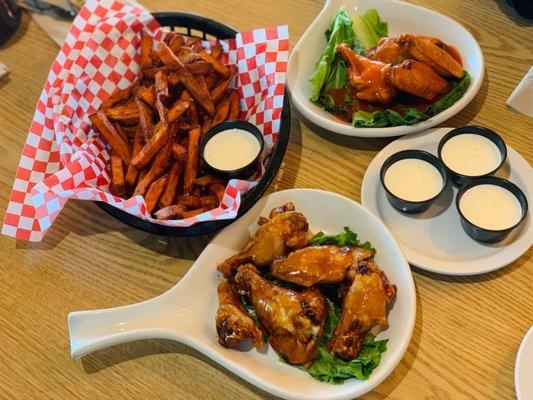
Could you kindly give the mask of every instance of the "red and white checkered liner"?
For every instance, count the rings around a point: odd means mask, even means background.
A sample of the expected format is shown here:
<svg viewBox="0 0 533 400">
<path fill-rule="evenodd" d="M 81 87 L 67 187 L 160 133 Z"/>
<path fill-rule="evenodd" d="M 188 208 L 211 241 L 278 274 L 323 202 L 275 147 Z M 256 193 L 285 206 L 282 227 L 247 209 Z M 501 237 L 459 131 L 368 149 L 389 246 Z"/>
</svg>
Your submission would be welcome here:
<svg viewBox="0 0 533 400">
<path fill-rule="evenodd" d="M 88 117 L 117 87 L 123 88 L 129 85 L 138 77 L 138 47 L 141 29 L 160 39 L 170 33 L 163 30 L 150 14 L 114 0 L 88 0 L 74 21 L 65 42 L 53 64 L 38 103 L 17 170 L 1 233 L 23 240 L 40 241 L 68 200 L 74 199 L 103 201 L 138 217 L 171 226 L 188 226 L 203 221 L 235 218 L 240 205 L 242 193 L 254 186 L 256 182 L 233 180 L 227 185 L 222 206 L 209 212 L 180 221 L 158 221 L 151 219 L 142 196 L 124 200 L 109 194 L 108 146 L 91 128 Z M 229 64 L 237 65 L 238 73 L 235 84 L 239 92 L 243 118 L 257 125 L 264 135 L 266 144 L 271 147 L 278 139 L 285 84 L 285 77 L 289 53 L 288 27 L 282 26 L 239 33 L 236 38 L 222 42 Z"/>
</svg>

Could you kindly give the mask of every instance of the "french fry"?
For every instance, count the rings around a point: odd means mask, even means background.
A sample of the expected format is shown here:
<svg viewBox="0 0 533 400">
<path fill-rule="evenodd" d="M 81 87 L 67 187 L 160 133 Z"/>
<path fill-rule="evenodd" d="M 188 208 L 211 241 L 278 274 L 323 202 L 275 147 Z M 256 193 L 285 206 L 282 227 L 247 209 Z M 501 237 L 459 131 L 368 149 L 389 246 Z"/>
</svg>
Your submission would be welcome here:
<svg viewBox="0 0 533 400">
<path fill-rule="evenodd" d="M 137 169 L 130 163 L 127 168 L 127 170 L 125 179 L 125 183 L 126 187 L 129 192 L 133 189 L 136 181 L 139 174 Z M 144 135 L 141 127 L 137 127 L 136 135 L 135 135 L 133 148 L 132 157 L 135 157 L 142 148 L 143 146 L 143 139 Z"/>
<path fill-rule="evenodd" d="M 237 90 L 231 90 L 229 97 L 230 99 L 230 106 L 228 115 L 227 119 L 230 120 L 235 120 L 239 118 L 240 110 L 239 98 Z"/>
<path fill-rule="evenodd" d="M 133 125 L 131 126 L 121 126 L 123 131 L 125 132 L 129 140 L 133 140 L 135 136 L 137 131 L 138 125 Z"/>
<path fill-rule="evenodd" d="M 199 50 L 203 49 L 201 39 L 194 37 L 191 36 L 185 41 L 184 46 L 187 47 L 191 48 L 192 50 L 197 52 Z"/>
<path fill-rule="evenodd" d="M 197 61 L 187 64 L 185 64 L 185 67 L 194 75 L 204 75 L 212 73 L 213 71 L 212 65 L 204 61 Z"/>
<path fill-rule="evenodd" d="M 187 158 L 185 166 L 183 182 L 183 194 L 189 194 L 192 188 L 193 182 L 198 172 L 198 148 L 201 132 L 200 128 L 196 128 L 189 131 L 189 138 L 188 147 Z"/>
<path fill-rule="evenodd" d="M 164 189 L 168 179 L 168 175 L 164 175 L 156 181 L 152 183 L 145 197 L 145 201 L 148 212 L 151 214 L 157 204 L 160 197 Z"/>
<path fill-rule="evenodd" d="M 191 104 L 191 100 L 187 99 L 179 98 L 176 102 L 172 104 L 168 111 L 167 118 L 167 122 L 170 124 L 177 120 L 190 106 Z"/>
<path fill-rule="evenodd" d="M 111 172 L 111 193 L 119 197 L 125 197 L 125 188 L 124 173 L 123 162 L 121 158 L 117 154 L 114 150 L 110 156 Z"/>
<path fill-rule="evenodd" d="M 156 107 L 156 102 L 155 87 L 153 86 L 141 86 L 137 92 L 137 96 L 142 99 L 142 100 L 153 108 L 155 109 Z"/>
<path fill-rule="evenodd" d="M 108 119 L 103 111 L 99 111 L 96 113 L 91 115 L 90 118 L 94 128 L 103 136 L 112 149 L 114 149 L 123 161 L 127 164 L 129 164 L 131 160 L 131 152 L 127 142 L 125 142 Z"/>
<path fill-rule="evenodd" d="M 181 219 L 183 218 L 183 214 L 186 210 L 186 208 L 178 204 L 177 205 L 173 205 L 162 208 L 155 213 L 154 216 L 159 220 L 167 220 L 174 219 L 178 218 Z"/>
<path fill-rule="evenodd" d="M 230 73 L 230 71 L 228 67 L 220 62 L 219 60 L 204 50 L 202 50 L 198 52 L 198 53 L 203 60 L 210 63 L 213 67 L 215 71 L 222 75 L 224 77 L 229 77 Z"/>
<path fill-rule="evenodd" d="M 210 174 L 207 174 L 202 176 L 195 179 L 193 183 L 198 186 L 202 187 L 216 183 L 222 183 L 222 181 L 218 178 Z"/>
<path fill-rule="evenodd" d="M 126 125 L 133 125 L 138 123 L 139 117 L 138 110 L 134 102 L 114 107 L 106 108 L 104 111 L 108 118 Z"/>
<path fill-rule="evenodd" d="M 129 138 L 128 136 L 121 125 L 118 123 L 113 124 L 118 134 L 120 135 L 124 142 L 128 144 L 129 146 Z"/>
<path fill-rule="evenodd" d="M 200 197 L 200 204 L 201 208 L 204 208 L 209 210 L 218 207 L 219 203 L 220 203 L 216 195 L 208 195 Z"/>
<path fill-rule="evenodd" d="M 229 97 L 226 97 L 217 105 L 217 109 L 216 114 L 213 120 L 213 125 L 217 125 L 222 122 L 227 118 L 229 110 L 230 105 L 230 101 Z"/>
<path fill-rule="evenodd" d="M 134 195 L 142 195 L 144 196 L 147 190 L 153 181 L 157 179 L 164 173 L 171 155 L 171 146 L 170 144 L 173 139 L 174 138 L 170 137 L 159 152 L 155 158 L 150 168 L 146 174 L 140 178 L 134 192 Z"/>
<path fill-rule="evenodd" d="M 169 92 L 167 76 L 164 71 L 158 71 L 155 76 L 156 103 L 156 108 L 158 112 L 160 120 L 165 124 L 167 124 L 167 115 L 168 111 L 164 105 L 164 103 L 169 96 Z"/>
<path fill-rule="evenodd" d="M 167 183 L 164 191 L 160 198 L 159 203 L 160 209 L 171 205 L 175 196 L 176 191 L 182 171 L 182 164 L 178 161 L 174 161 L 169 171 L 168 176 Z"/>
<path fill-rule="evenodd" d="M 175 142 L 172 146 L 172 151 L 174 159 L 180 162 L 185 163 L 187 159 L 187 149 L 183 146 Z"/>
<path fill-rule="evenodd" d="M 137 105 L 139 114 L 139 124 L 145 143 L 152 137 L 153 133 L 153 117 L 151 111 L 144 101 L 137 97 L 136 96 L 135 101 Z"/>
<path fill-rule="evenodd" d="M 200 86 L 199 86 L 194 77 L 186 68 L 182 68 L 177 71 L 181 82 L 192 96 L 204 109 L 209 115 L 214 115 L 215 111 L 215 107 L 211 98 L 210 97 L 209 92 L 204 92 Z"/>
<path fill-rule="evenodd" d="M 136 83 L 123 89 L 117 89 L 105 100 L 101 104 L 99 109 L 103 110 L 125 101 L 130 98 L 133 92 L 136 87 Z"/>
<path fill-rule="evenodd" d="M 185 195 L 183 196 L 178 196 L 178 204 L 182 205 L 188 208 L 189 209 L 195 209 L 200 207 L 200 197 L 196 196 L 189 195 Z"/>
<path fill-rule="evenodd" d="M 140 63 L 141 69 L 146 69 L 151 67 L 152 63 L 152 58 L 150 57 L 150 53 L 152 49 L 153 42 L 153 38 L 149 35 L 142 31 L 141 30 L 140 53 Z"/>
<path fill-rule="evenodd" d="M 183 212 L 182 214 L 182 218 L 184 219 L 192 217 L 203 213 L 209 210 L 204 208 L 203 208 L 199 208 L 197 209 Z"/>
<path fill-rule="evenodd" d="M 211 97 L 213 101 L 215 103 L 219 101 L 226 90 L 229 86 L 230 82 L 232 78 L 230 77 L 222 82 L 214 88 L 211 92 Z"/>
<path fill-rule="evenodd" d="M 171 70 L 168 66 L 161 66 L 157 67 L 154 67 L 147 69 L 143 71 L 143 77 L 147 79 L 154 79 L 157 72 L 162 71 L 163 71 L 168 74 L 172 71 Z"/>
<path fill-rule="evenodd" d="M 203 75 L 196 75 L 195 78 L 197 82 L 201 89 L 202 90 L 210 95 L 210 91 L 206 83 L 205 79 Z"/>
<path fill-rule="evenodd" d="M 211 50 L 211 56 L 216 59 L 219 59 L 222 53 L 223 49 L 218 40 L 217 39 L 216 43 Z"/>
<path fill-rule="evenodd" d="M 202 194 L 202 191 L 200 187 L 198 186 L 193 185 L 193 186 L 190 193 L 191 196 L 194 196 L 199 198 Z"/>
<path fill-rule="evenodd" d="M 203 137 L 213 126 L 213 119 L 207 116 L 204 116 L 204 117 L 201 129 L 201 136 Z"/>
<path fill-rule="evenodd" d="M 213 89 L 214 86 L 219 83 L 219 80 L 215 74 L 210 74 L 204 77 L 207 85 L 210 90 Z M 209 63 L 208 65 L 210 65 Z"/>
<path fill-rule="evenodd" d="M 169 47 L 175 55 L 179 55 L 181 48 L 182 47 L 184 43 L 184 39 L 182 35 L 178 34 L 172 38 L 169 44 Z"/>
<path fill-rule="evenodd" d="M 224 195 L 225 191 L 225 187 L 223 184 L 217 183 L 215 183 L 209 186 L 209 193 L 215 194 L 219 202 L 222 202 Z"/>
<path fill-rule="evenodd" d="M 143 147 L 135 156 L 131 161 L 134 167 L 139 170 L 144 168 L 148 163 L 167 141 L 171 134 L 170 127 L 161 124 L 159 128 L 150 139 L 146 143 Z"/>
<path fill-rule="evenodd" d="M 189 54 L 182 55 L 178 57 L 182 64 L 186 65 L 192 63 L 196 61 L 202 60 L 202 59 L 198 53 L 187 53 Z"/>
</svg>

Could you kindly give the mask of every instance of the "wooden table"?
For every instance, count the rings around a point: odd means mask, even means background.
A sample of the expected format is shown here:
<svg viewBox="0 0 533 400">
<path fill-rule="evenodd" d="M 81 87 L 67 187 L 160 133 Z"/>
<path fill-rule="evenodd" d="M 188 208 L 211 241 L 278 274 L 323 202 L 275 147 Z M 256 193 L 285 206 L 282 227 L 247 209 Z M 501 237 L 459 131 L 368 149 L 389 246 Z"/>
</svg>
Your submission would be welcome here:
<svg viewBox="0 0 533 400">
<path fill-rule="evenodd" d="M 101 351 L 75 361 L 70 358 L 67 319 L 68 311 L 118 306 L 148 299 L 170 288 L 183 276 L 210 238 L 184 239 L 157 237 L 138 231 L 111 219 L 91 202 L 69 202 L 42 243 L 17 242 L 7 237 L 0 237 L 1 267 L 0 308 L 0 399 L 116 399 L 249 399 L 272 398 L 187 347 L 173 342 L 159 340 L 136 342 Z M 367 399 L 514 399 L 514 361 L 521 339 L 533 321 L 533 266 L 531 250 L 511 265 L 494 273 L 473 277 L 445 277 L 414 269 L 418 304 L 415 330 L 408 350 L 397 368 Z M 505 5 L 505 1 L 461 0 L 438 1 L 416 0 L 454 18 L 468 28 L 479 42 L 486 58 L 486 77 L 476 98 L 458 115 L 445 124 L 453 126 L 475 123 L 488 126 L 501 133 L 509 145 L 520 152 L 530 163 L 533 159 L 532 120 L 505 107 L 504 101 L 533 63 L 532 28 Z M 19 157 L 39 94 L 58 49 L 28 17 L 24 16 L 22 27 L 14 38 L 0 49 L 0 60 L 12 69 L 11 77 L 0 81 L 0 153 L 2 157 L 0 216 L 4 213 Z M 370 161 L 390 140 L 337 137 L 310 127 L 294 110 L 289 147 L 284 162 L 269 191 L 298 187 L 320 188 L 337 192 L 359 201 L 361 180 Z M 142 0 L 152 11 L 185 10 L 223 21 L 241 30 L 289 23 L 292 47 L 323 5 L 319 0 L 238 1 L 221 0 L 171 1 Z M 234 12 L 238 2 L 242 11 Z"/>
</svg>

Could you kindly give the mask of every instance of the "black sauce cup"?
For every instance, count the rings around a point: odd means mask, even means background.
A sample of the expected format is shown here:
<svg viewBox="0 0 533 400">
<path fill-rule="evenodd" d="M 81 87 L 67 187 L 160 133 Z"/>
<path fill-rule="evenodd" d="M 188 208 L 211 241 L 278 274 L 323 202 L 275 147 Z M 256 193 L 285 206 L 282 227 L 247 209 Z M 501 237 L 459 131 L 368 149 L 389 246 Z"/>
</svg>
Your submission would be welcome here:
<svg viewBox="0 0 533 400">
<path fill-rule="evenodd" d="M 443 192 L 447 186 L 448 178 L 447 171 L 443 163 L 435 156 L 423 150 L 404 150 L 390 156 L 383 164 L 381 168 L 380 175 L 381 183 L 386 193 L 388 200 L 393 207 L 402 212 L 412 214 L 420 213 L 426 211 Z M 439 171 L 443 181 L 443 185 L 441 191 L 434 196 L 428 199 L 420 201 L 412 201 L 404 199 L 391 192 L 385 184 L 385 175 L 389 167 L 400 160 L 413 158 L 429 162 L 431 164 Z"/>
<path fill-rule="evenodd" d="M 466 233 L 474 240 L 487 243 L 491 243 L 498 242 L 504 239 L 525 220 L 528 210 L 528 204 L 526 196 L 520 188 L 510 181 L 496 177 L 488 177 L 472 181 L 461 187 L 456 196 L 456 207 L 459 214 L 462 226 Z M 492 230 L 480 227 L 474 224 L 467 219 L 461 211 L 460 206 L 460 201 L 465 192 L 476 186 L 482 185 L 484 184 L 488 184 L 500 186 L 509 191 L 518 199 L 522 209 L 522 218 L 515 224 L 505 229 L 499 230 Z"/>
<path fill-rule="evenodd" d="M 259 168 L 259 163 L 261 162 L 264 146 L 264 139 L 262 134 L 256 126 L 246 121 L 238 120 L 229 120 L 219 124 L 210 129 L 202 138 L 199 145 L 200 159 L 205 169 L 214 175 L 221 178 L 230 179 L 234 178 L 241 179 L 246 179 L 253 175 Z M 218 169 L 211 165 L 205 160 L 204 155 L 205 146 L 206 146 L 210 139 L 219 133 L 231 129 L 239 129 L 244 130 L 250 133 L 259 141 L 260 149 L 256 157 L 249 163 L 237 169 L 231 170 L 224 170 Z"/>
<path fill-rule="evenodd" d="M 504 140 L 495 132 L 488 128 L 480 126 L 465 126 L 456 128 L 447 133 L 440 141 L 438 147 L 438 156 L 446 168 L 451 182 L 458 187 L 460 187 L 470 181 L 476 179 L 478 179 L 492 175 L 502 166 L 506 159 L 507 155 L 507 150 Z M 466 175 L 456 172 L 446 165 L 442 157 L 442 149 L 447 141 L 456 136 L 468 133 L 483 136 L 492 141 L 499 149 L 501 157 L 501 161 L 497 167 L 491 171 L 481 175 Z"/>
</svg>

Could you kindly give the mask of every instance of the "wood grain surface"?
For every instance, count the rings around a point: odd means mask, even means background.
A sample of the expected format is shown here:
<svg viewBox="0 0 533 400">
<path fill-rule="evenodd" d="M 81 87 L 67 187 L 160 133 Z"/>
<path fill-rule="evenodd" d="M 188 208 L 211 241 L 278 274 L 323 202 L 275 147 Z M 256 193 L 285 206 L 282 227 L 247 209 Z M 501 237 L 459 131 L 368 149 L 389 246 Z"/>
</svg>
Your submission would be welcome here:
<svg viewBox="0 0 533 400">
<path fill-rule="evenodd" d="M 98 352 L 78 360 L 70 359 L 67 317 L 68 311 L 118 306 L 154 297 L 171 287 L 183 276 L 211 237 L 184 239 L 157 237 L 138 231 L 112 219 L 91 202 L 72 201 L 68 204 L 42 243 L 17 242 L 7 237 L 0 237 L 0 399 L 255 399 L 272 398 L 187 347 L 173 342 L 158 340 L 129 343 Z M 414 269 L 418 305 L 415 331 L 405 356 L 393 373 L 364 399 L 514 399 L 514 361 L 521 339 L 533 322 L 533 266 L 531 250 L 511 265 L 494 273 L 473 277 L 444 277 Z M 458 115 L 444 124 L 452 127 L 472 123 L 489 126 L 497 131 L 531 163 L 533 159 L 533 120 L 506 108 L 504 102 L 533 62 L 533 27 L 506 6 L 505 0 L 414 0 L 456 19 L 471 31 L 482 47 L 486 60 L 486 77 L 476 98 Z M 9 77 L 0 81 L 0 215 L 4 214 L 15 171 L 39 94 L 58 49 L 26 14 L 21 29 L 0 51 L 0 61 L 8 65 L 12 71 Z M 362 176 L 371 160 L 391 139 L 362 139 L 334 136 L 310 125 L 293 110 L 290 143 L 283 165 L 269 191 L 298 187 L 320 188 L 337 192 L 359 201 Z M 186 11 L 201 14 L 226 23 L 240 30 L 288 23 L 292 47 L 322 7 L 322 0 L 223 1 L 143 0 L 151 11 Z"/>
</svg>

